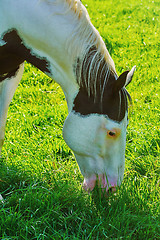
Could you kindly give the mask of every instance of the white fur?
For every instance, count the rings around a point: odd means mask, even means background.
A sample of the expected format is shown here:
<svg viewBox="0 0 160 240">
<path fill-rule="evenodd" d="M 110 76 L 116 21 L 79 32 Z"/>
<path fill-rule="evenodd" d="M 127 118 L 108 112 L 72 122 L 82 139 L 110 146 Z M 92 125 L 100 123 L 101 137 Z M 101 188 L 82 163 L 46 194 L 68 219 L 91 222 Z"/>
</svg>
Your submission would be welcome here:
<svg viewBox="0 0 160 240">
<path fill-rule="evenodd" d="M 15 76 L 9 79 L 7 79 L 0 83 L 0 153 L 3 144 L 5 132 L 5 128 L 7 117 L 8 108 L 10 103 L 12 99 L 16 89 L 22 77 L 23 72 L 24 68 L 24 65 L 22 64 L 17 72 Z"/>
<path fill-rule="evenodd" d="M 63 130 L 63 135 L 66 142 L 73 151 L 75 155 L 81 171 L 83 175 L 86 179 L 91 177 L 93 174 L 97 175 L 103 173 L 109 177 L 113 179 L 117 179 L 119 186 L 123 178 L 124 171 L 125 153 L 126 136 L 127 118 L 127 112 L 124 119 L 119 123 L 111 120 L 102 115 L 94 114 L 87 116 L 82 117 L 81 115 L 76 113 L 72 111 L 69 114 L 65 122 Z M 107 131 L 115 128 L 120 129 L 121 133 L 119 137 L 115 139 L 107 138 Z"/>
<path fill-rule="evenodd" d="M 1 38 L 0 41 L 0 47 L 5 45 L 6 44 L 5 41 L 4 42 Z"/>
</svg>

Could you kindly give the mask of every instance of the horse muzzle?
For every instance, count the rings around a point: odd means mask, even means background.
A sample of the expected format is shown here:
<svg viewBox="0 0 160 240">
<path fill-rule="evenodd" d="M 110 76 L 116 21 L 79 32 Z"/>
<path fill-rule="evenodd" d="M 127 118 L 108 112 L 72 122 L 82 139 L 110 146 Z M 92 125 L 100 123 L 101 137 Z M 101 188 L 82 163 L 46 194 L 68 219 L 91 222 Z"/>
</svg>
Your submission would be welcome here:
<svg viewBox="0 0 160 240">
<path fill-rule="evenodd" d="M 92 176 L 88 178 L 84 178 L 83 186 L 84 190 L 90 193 L 90 191 L 91 193 L 97 184 L 98 188 L 101 188 L 103 192 L 108 194 L 108 193 L 112 192 L 113 193 L 117 191 L 118 183 L 117 185 L 118 179 L 116 178 L 112 178 L 108 177 L 104 174 L 101 174 L 97 175 L 92 175 Z"/>
</svg>

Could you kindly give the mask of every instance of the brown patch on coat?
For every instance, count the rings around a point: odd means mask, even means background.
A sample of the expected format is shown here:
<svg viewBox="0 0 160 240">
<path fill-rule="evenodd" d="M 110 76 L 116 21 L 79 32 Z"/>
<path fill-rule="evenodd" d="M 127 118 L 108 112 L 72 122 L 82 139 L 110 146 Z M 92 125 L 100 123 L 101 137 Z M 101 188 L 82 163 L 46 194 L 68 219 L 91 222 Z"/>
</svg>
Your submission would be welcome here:
<svg viewBox="0 0 160 240">
<path fill-rule="evenodd" d="M 48 63 L 45 59 L 40 58 L 40 57 L 33 54 L 30 49 L 25 46 L 22 40 L 19 36 L 17 31 L 14 29 L 11 30 L 9 30 L 4 34 L 2 39 L 5 43 L 5 45 L 1 46 L 0 49 L 0 81 L 2 81 L 7 78 L 14 76 L 19 67 L 19 65 L 25 61 L 25 60 L 32 64 L 38 68 L 42 71 L 49 74 Z"/>
</svg>

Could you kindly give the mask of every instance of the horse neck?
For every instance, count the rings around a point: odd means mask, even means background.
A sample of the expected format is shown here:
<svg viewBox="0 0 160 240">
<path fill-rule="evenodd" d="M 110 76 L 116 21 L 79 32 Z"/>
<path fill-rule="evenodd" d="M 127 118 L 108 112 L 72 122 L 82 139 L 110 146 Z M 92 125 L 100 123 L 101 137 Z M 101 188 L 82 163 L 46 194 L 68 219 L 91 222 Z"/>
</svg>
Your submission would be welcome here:
<svg viewBox="0 0 160 240">
<path fill-rule="evenodd" d="M 77 84 L 73 69 L 74 61 L 76 57 L 76 53 L 71 51 L 72 45 L 69 40 L 71 35 L 73 35 L 74 29 L 76 24 L 71 13 L 66 11 L 66 3 L 64 4 L 65 1 L 56 1 L 32 0 L 33 1 L 20 0 L 10 1 L 6 0 L 2 0 L 2 7 L 0 10 L 0 16 L 2 16 L 1 23 L 3 29 L 0 29 L 0 38 L 2 35 L 2 40 L 6 33 L 16 30 L 18 36 L 22 41 L 25 47 L 30 50 L 31 54 L 41 59 L 45 59 L 48 64 L 49 71 L 48 75 L 56 81 L 62 88 L 65 94 L 70 112 L 74 97 L 78 91 L 78 84 Z M 35 65 L 33 61 L 26 59 Z M 38 68 L 42 69 L 37 65 Z"/>
<path fill-rule="evenodd" d="M 49 71 L 48 75 L 54 79 L 62 88 L 65 94 L 70 112 L 71 108 L 72 110 L 74 98 L 78 92 L 79 88 L 75 74 L 74 67 L 78 58 L 82 58 L 85 55 L 86 49 L 93 45 L 97 46 L 102 53 L 105 52 L 105 59 L 110 61 L 111 59 L 108 53 L 105 49 L 105 46 L 99 34 L 90 22 L 87 11 L 82 4 L 78 1 L 78 5 L 76 5 L 76 1 L 58 0 L 60 1 L 38 0 L 27 1 L 25 0 L 18 0 L 12 1 L 6 0 L 2 0 L 2 6 L 3 12 L 1 15 L 5 20 L 8 14 L 6 29 L 4 31 L 16 29 L 20 38 L 27 49 L 30 49 L 32 55 L 37 56 L 41 59 L 45 59 L 48 64 Z"/>
</svg>

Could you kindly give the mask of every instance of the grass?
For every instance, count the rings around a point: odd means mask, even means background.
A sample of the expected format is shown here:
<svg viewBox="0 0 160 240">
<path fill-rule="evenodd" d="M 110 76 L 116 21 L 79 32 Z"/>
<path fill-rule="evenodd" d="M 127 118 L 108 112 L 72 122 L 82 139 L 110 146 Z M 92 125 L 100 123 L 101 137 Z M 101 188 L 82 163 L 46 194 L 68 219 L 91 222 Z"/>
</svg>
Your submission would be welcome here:
<svg viewBox="0 0 160 240">
<path fill-rule="evenodd" d="M 23 78 L 10 106 L 7 123 L 5 143 L 2 152 L 3 156 L 0 160 L 0 191 L 4 198 L 4 202 L 0 204 L 0 239 L 26 239 L 88 239 L 148 239 L 160 239 L 159 198 L 160 190 L 159 185 L 160 164 L 159 160 L 160 152 L 160 111 L 159 107 L 160 101 L 160 76 L 159 72 L 160 60 L 159 42 L 160 36 L 160 5 L 159 0 L 132 0 L 128 1 L 124 0 L 100 0 L 84 0 L 83 2 L 89 12 L 92 22 L 99 31 L 103 38 L 115 63 L 118 74 L 136 65 L 137 69 L 132 83 L 127 87 L 133 99 L 133 105 L 130 109 L 126 153 L 126 169 L 123 183 L 116 195 L 110 196 L 108 200 L 98 197 L 92 197 L 82 191 L 81 184 L 83 180 L 72 153 L 65 143 L 62 137 L 62 127 L 67 114 L 67 106 L 61 89 L 57 84 L 29 64 L 26 64 Z"/>
</svg>

